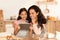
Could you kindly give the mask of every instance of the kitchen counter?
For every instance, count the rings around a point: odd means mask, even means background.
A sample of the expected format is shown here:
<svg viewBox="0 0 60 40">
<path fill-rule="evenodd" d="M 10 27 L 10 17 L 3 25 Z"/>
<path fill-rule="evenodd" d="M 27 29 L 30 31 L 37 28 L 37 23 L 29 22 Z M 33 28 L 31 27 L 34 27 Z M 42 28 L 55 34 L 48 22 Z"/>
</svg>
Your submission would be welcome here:
<svg viewBox="0 0 60 40">
<path fill-rule="evenodd" d="M 30 40 L 30 39 L 27 38 L 23 38 L 14 36 L 10 36 L 10 38 L 10 40 Z M 9 38 L 7 37 L 0 37 L 0 40 L 8 40 Z M 44 39 L 45 40 L 57 40 L 52 38 L 50 39 Z M 31 40 L 37 40 L 38 39 L 34 39 L 32 38 Z M 40 38 L 39 40 L 41 40 Z M 42 40 L 43 40 L 43 39 L 42 39 Z"/>
<path fill-rule="evenodd" d="M 59 21 L 51 21 L 51 22 L 50 21 L 47 21 L 50 22 L 50 24 L 48 25 L 49 28 L 47 28 L 48 31 L 52 32 L 52 31 L 49 31 L 54 29 L 54 33 L 55 33 L 55 31 L 59 31 L 60 32 L 60 27 L 59 26 L 60 26 L 60 20 Z M 6 34 L 6 35 L 10 33 L 10 34 L 15 30 L 13 30 L 13 25 L 12 25 L 15 20 L 4 20 L 4 22 L 3 25 L 6 25 L 6 28 L 7 28 L 7 33 L 4 34 L 5 35 Z M 53 23 L 56 23 L 57 22 L 57 26 L 56 27 L 52 26 L 52 25 L 54 25 Z M 6 39 L 7 40 L 6 37 L 0 37 L 0 40 L 2 39 L 3 40 L 3 39 Z M 56 39 L 46 39 L 46 40 L 56 40 Z M 18 39 L 18 37 L 13 37 Z M 4 32 L 2 33 L 2 36 Z M 52 25 L 50 25 L 51 23 Z M 50 26 L 52 26 L 51 28 Z M 21 40 L 22 38 L 20 38 Z M 4 24 L 4 23 L 6 23 Z M 49 25 L 50 25 L 50 26 Z M 5 27 L 5 26 L 4 27 Z M 51 29 L 52 28 L 52 29 Z M 49 29 L 50 29 L 50 30 Z M 56 30 L 55 30 L 56 29 Z M 13 30 L 13 31 L 12 31 Z M 11 32 L 10 31 L 11 31 Z M 1 34 L 1 33 L 0 33 Z M 59 37 L 59 36 L 58 36 Z"/>
</svg>

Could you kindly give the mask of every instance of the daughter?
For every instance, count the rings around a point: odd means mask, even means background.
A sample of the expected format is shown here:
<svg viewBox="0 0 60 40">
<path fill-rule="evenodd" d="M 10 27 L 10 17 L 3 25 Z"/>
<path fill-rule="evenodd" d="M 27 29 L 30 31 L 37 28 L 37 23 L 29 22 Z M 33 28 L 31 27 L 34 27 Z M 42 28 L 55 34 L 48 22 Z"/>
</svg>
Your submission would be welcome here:
<svg viewBox="0 0 60 40">
<path fill-rule="evenodd" d="M 25 8 L 21 8 L 19 11 L 19 15 L 17 19 L 14 23 L 14 33 L 15 35 L 21 37 L 19 36 L 23 37 L 21 36 L 27 36 L 28 31 L 24 30 L 20 30 L 21 28 L 20 24 L 28 24 L 28 21 L 27 16 L 28 18 L 27 10 Z"/>
</svg>

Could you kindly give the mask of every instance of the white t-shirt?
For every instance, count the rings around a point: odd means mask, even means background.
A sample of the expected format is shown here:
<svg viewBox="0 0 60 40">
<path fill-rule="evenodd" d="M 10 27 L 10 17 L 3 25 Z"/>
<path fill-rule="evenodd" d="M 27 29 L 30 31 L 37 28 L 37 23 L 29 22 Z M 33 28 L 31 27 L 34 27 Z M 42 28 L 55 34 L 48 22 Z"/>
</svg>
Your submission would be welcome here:
<svg viewBox="0 0 60 40">
<path fill-rule="evenodd" d="M 27 36 L 28 31 L 26 30 L 21 30 L 15 35 L 18 37 L 23 37 Z M 27 24 L 29 22 L 25 21 L 27 22 L 20 20 L 18 20 L 15 22 L 17 25 L 22 24 Z"/>
</svg>

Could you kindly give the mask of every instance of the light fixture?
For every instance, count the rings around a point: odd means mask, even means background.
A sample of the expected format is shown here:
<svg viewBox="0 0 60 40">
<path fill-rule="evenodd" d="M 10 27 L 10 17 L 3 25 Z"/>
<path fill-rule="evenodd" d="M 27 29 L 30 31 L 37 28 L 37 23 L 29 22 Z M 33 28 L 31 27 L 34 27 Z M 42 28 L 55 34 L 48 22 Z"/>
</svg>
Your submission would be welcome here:
<svg viewBox="0 0 60 40">
<path fill-rule="evenodd" d="M 48 8 L 48 4 L 46 2 L 46 7 L 44 11 L 45 13 L 49 13 L 50 11 Z M 47 1 L 48 1 L 49 0 L 47 0 Z"/>
<path fill-rule="evenodd" d="M 50 12 L 48 8 L 46 8 L 44 12 L 47 13 L 49 13 Z"/>
</svg>

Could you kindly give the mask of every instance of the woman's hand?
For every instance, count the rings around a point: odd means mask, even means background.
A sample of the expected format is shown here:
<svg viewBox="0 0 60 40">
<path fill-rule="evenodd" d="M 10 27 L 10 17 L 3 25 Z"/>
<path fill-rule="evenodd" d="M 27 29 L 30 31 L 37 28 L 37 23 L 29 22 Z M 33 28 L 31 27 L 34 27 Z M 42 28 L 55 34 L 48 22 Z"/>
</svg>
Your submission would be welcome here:
<svg viewBox="0 0 60 40">
<path fill-rule="evenodd" d="M 30 23 L 30 26 L 29 28 L 32 32 L 33 27 L 32 29 L 32 23 Z"/>
<path fill-rule="evenodd" d="M 30 30 L 34 29 L 30 26 L 30 28 L 29 26 Z"/>
</svg>

